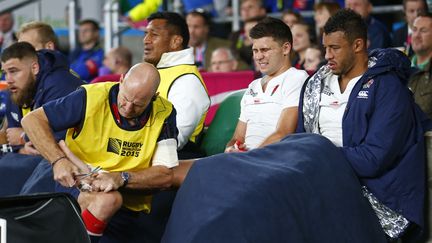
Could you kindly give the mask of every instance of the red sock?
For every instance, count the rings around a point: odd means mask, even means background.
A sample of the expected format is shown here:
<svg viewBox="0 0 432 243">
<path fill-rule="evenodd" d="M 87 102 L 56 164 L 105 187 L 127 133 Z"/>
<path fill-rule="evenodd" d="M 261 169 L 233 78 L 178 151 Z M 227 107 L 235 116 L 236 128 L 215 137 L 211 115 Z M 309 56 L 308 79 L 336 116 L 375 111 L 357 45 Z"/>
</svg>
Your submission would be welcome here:
<svg viewBox="0 0 432 243">
<path fill-rule="evenodd" d="M 104 233 L 103 232 L 107 225 L 108 224 L 98 219 L 87 209 L 82 212 L 82 216 L 85 226 L 87 230 L 90 235 L 100 236 Z"/>
</svg>

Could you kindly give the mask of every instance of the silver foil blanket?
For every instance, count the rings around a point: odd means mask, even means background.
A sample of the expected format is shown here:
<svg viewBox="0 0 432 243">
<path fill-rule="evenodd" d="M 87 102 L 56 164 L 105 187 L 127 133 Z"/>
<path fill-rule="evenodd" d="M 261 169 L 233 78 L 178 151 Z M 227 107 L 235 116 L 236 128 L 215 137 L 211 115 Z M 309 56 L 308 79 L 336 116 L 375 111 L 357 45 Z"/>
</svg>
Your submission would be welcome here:
<svg viewBox="0 0 432 243">
<path fill-rule="evenodd" d="M 402 234 L 409 226 L 409 221 L 401 215 L 397 213 L 383 204 L 370 192 L 369 193 L 368 189 L 363 185 L 362 190 L 363 195 L 367 198 L 379 220 L 380 224 L 387 235 L 393 239 L 399 238 Z"/>
</svg>

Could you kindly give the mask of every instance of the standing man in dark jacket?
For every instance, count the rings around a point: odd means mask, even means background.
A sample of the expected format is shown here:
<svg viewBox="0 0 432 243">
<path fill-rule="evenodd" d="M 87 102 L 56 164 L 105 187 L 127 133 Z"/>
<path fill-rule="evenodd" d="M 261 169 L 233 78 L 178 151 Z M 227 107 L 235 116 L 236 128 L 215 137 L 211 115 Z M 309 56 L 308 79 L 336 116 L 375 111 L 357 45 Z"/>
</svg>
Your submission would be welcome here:
<svg viewBox="0 0 432 243">
<path fill-rule="evenodd" d="M 2 70 L 5 74 L 9 92 L 15 109 L 10 109 L 9 115 L 7 113 L 9 127 L 21 128 L 20 124 L 22 117 L 32 110 L 40 107 L 44 104 L 52 100 L 65 96 L 79 87 L 83 82 L 69 71 L 69 64 L 66 57 L 59 52 L 45 49 L 37 52 L 32 45 L 26 42 L 18 42 L 5 49 L 1 56 Z M 11 185 L 1 187 L 0 195 L 18 194 L 31 173 L 38 163 L 34 157 L 12 154 L 8 155 L 0 159 L 0 185 Z M 38 151 L 33 148 L 31 142 L 26 142 L 24 146 L 27 154 L 38 155 Z M 55 134 L 57 139 L 63 139 L 66 133 L 66 129 Z M 22 133 L 20 137 L 24 140 L 26 134 Z M 36 161 L 36 164 L 28 162 L 29 160 Z M 43 165 L 47 165 L 46 161 L 42 161 Z"/>
<path fill-rule="evenodd" d="M 328 20 L 324 28 L 323 42 L 326 52 L 327 65 L 322 68 L 305 83 L 300 100 L 298 131 L 321 134 L 331 140 L 343 153 L 361 182 L 364 195 L 370 202 L 376 212 L 380 222 L 389 238 L 396 239 L 423 228 L 425 181 L 425 169 L 423 135 L 419 114 L 411 94 L 406 87 L 411 63 L 401 52 L 394 50 L 377 50 L 367 55 L 367 27 L 359 15 L 350 10 L 341 10 Z"/>
</svg>

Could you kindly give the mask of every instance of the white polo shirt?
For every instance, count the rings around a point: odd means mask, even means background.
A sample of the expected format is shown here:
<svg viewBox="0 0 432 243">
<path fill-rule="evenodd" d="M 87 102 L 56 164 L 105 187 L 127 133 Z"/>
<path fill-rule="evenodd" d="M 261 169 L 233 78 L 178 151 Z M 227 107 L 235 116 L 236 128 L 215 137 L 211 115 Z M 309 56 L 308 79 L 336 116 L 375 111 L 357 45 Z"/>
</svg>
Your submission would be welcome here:
<svg viewBox="0 0 432 243">
<path fill-rule="evenodd" d="M 319 120 L 319 125 L 320 133 L 327 138 L 333 142 L 336 146 L 341 147 L 343 146 L 342 131 L 342 120 L 347 103 L 351 92 L 353 88 L 358 81 L 361 77 L 361 75 L 350 80 L 344 92 L 341 93 L 338 79 L 338 75 L 331 75 L 324 80 L 324 87 L 321 93 L 320 107 Z"/>
<path fill-rule="evenodd" d="M 241 101 L 241 112 L 239 120 L 247 124 L 245 139 L 245 142 L 247 149 L 254 149 L 266 139 L 269 135 L 275 131 L 281 112 L 285 108 L 298 106 L 300 93 L 302 86 L 308 75 L 305 71 L 291 67 L 291 68 L 268 82 L 265 92 L 263 92 L 262 85 L 262 78 L 254 80 L 249 86 L 244 95 Z"/>
</svg>

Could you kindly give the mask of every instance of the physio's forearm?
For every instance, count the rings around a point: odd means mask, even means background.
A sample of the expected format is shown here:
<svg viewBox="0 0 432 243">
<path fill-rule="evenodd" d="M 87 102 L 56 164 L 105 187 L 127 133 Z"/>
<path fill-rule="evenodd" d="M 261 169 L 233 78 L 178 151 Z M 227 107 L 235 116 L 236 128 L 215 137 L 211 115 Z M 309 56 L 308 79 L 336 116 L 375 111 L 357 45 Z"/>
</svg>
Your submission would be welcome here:
<svg viewBox="0 0 432 243">
<path fill-rule="evenodd" d="M 38 108 L 27 115 L 22 119 L 21 123 L 24 130 L 26 134 L 30 139 L 33 144 L 43 157 L 47 159 L 51 163 L 65 156 L 65 155 L 58 145 L 49 126 L 48 119 L 45 114 L 43 108 Z"/>
<path fill-rule="evenodd" d="M 146 169 L 139 171 L 134 172 L 130 172 L 130 177 L 128 183 L 126 187 L 127 189 L 142 190 L 167 189 L 173 185 L 173 173 L 172 169 L 170 169 L 164 166 L 153 166 Z"/>
</svg>

